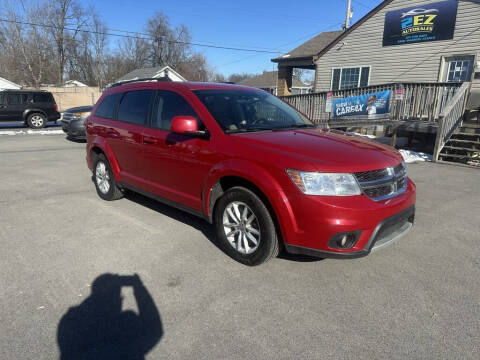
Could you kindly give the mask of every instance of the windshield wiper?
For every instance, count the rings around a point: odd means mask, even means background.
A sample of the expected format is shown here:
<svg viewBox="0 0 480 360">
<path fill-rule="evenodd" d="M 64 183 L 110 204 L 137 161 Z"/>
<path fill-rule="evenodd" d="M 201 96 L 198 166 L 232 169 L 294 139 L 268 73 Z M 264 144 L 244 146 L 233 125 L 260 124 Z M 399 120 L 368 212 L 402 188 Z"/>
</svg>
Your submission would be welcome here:
<svg viewBox="0 0 480 360">
<path fill-rule="evenodd" d="M 295 124 L 287 126 L 284 127 L 280 127 L 272 129 L 272 131 L 278 131 L 295 129 L 304 128 L 316 128 L 317 126 L 313 124 Z"/>
<path fill-rule="evenodd" d="M 269 131 L 273 130 L 272 128 L 268 127 L 251 127 L 249 128 L 245 128 L 233 129 L 225 130 L 225 133 L 229 134 L 236 133 L 252 132 L 261 131 Z"/>
</svg>

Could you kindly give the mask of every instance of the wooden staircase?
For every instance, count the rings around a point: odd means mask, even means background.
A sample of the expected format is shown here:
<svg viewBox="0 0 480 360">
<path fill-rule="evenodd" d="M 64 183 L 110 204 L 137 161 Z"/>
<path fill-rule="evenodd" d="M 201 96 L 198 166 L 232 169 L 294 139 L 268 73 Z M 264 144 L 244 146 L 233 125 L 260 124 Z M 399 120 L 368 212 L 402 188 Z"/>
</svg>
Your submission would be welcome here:
<svg viewBox="0 0 480 360">
<path fill-rule="evenodd" d="M 480 122 L 474 121 L 465 121 L 451 136 L 443 147 L 439 155 L 439 162 L 453 163 L 457 163 L 480 168 Z"/>
</svg>

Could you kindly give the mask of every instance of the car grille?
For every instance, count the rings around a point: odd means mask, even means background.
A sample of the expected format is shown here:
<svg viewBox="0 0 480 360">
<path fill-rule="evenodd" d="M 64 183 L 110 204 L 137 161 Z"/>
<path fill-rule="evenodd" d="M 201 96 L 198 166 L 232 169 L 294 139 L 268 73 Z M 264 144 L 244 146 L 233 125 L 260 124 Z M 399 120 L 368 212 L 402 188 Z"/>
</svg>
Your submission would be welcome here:
<svg viewBox="0 0 480 360">
<path fill-rule="evenodd" d="M 70 121 L 73 119 L 74 115 L 73 113 L 64 112 L 63 115 L 62 120 L 69 122 Z"/>
<path fill-rule="evenodd" d="M 404 192 L 407 186 L 407 177 L 405 163 L 401 163 L 393 167 L 376 170 L 363 172 L 358 172 L 354 174 L 364 194 L 372 199 L 376 201 L 380 201 L 388 199 L 398 195 L 403 192 Z"/>
</svg>

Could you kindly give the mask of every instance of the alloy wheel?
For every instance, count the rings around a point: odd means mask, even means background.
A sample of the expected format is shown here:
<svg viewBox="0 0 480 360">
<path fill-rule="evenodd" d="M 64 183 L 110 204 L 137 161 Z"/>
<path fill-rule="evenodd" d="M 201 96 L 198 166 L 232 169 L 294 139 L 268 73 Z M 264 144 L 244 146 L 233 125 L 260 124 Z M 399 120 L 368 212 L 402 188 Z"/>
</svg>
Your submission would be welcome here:
<svg viewBox="0 0 480 360">
<path fill-rule="evenodd" d="M 43 126 L 44 122 L 44 119 L 39 115 L 35 115 L 31 117 L 31 124 L 35 127 L 39 127 Z"/>
<path fill-rule="evenodd" d="M 103 161 L 99 161 L 96 166 L 95 175 L 97 185 L 102 194 L 107 194 L 110 188 L 110 176 L 105 164 Z"/>
<path fill-rule="evenodd" d="M 223 226 L 226 238 L 232 247 L 240 253 L 245 254 L 250 254 L 256 251 L 260 243 L 261 233 L 258 219 L 249 206 L 242 202 L 238 201 L 233 201 L 226 206 L 223 215 Z"/>
</svg>

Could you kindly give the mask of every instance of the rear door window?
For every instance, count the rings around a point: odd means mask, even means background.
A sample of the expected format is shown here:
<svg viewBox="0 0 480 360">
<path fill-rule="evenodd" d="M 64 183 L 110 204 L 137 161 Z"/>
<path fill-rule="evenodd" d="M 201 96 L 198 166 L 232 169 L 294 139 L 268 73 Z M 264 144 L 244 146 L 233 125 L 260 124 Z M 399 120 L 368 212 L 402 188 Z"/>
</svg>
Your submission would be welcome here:
<svg viewBox="0 0 480 360">
<path fill-rule="evenodd" d="M 152 127 L 168 131 L 170 131 L 172 119 L 176 116 L 192 116 L 196 118 L 198 123 L 199 121 L 196 112 L 182 96 L 176 93 L 168 91 L 158 91 L 157 99 L 153 111 L 153 120 Z M 199 124 L 199 129 L 203 129 L 200 123 Z"/>
<path fill-rule="evenodd" d="M 32 100 L 28 93 L 27 95 L 26 93 L 21 95 L 22 99 L 22 103 L 25 104 L 31 103 L 32 101 Z"/>
<path fill-rule="evenodd" d="M 116 93 L 106 97 L 98 107 L 96 110 L 95 115 L 96 116 L 109 119 L 113 119 L 114 117 L 115 111 L 119 101 L 123 94 L 124 93 Z"/>
<path fill-rule="evenodd" d="M 153 90 L 140 90 L 138 91 L 132 91 L 125 93 L 121 101 L 118 111 L 117 119 L 122 122 L 126 122 L 144 126 L 148 123 L 148 119 L 150 112 L 150 107 L 154 92 Z"/>
</svg>

